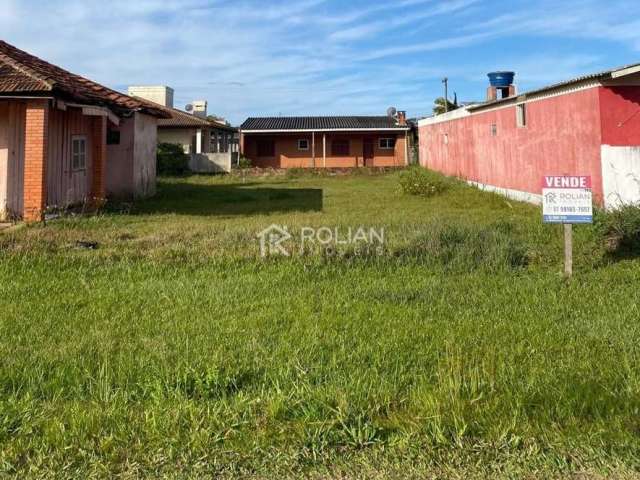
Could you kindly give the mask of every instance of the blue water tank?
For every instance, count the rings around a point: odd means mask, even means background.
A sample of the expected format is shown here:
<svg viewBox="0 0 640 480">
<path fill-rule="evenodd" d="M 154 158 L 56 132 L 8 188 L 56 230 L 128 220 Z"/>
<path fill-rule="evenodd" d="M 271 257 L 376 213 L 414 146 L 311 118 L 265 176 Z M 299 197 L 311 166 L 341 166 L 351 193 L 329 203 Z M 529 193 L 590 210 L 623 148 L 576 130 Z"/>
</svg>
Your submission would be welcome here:
<svg viewBox="0 0 640 480">
<path fill-rule="evenodd" d="M 501 71 L 497 72 L 492 72 L 488 74 L 491 86 L 496 87 L 508 87 L 513 85 L 515 74 L 515 72 L 507 71 Z"/>
</svg>

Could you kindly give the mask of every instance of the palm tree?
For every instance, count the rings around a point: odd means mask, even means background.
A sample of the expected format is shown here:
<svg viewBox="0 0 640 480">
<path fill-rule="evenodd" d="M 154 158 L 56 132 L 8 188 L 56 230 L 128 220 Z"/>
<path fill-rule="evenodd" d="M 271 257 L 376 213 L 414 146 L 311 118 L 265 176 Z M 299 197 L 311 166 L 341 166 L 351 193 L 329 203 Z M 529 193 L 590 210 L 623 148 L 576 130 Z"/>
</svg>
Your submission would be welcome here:
<svg viewBox="0 0 640 480">
<path fill-rule="evenodd" d="M 445 113 L 447 109 L 445 109 L 445 101 L 444 97 L 438 97 L 434 102 L 434 106 L 433 111 L 435 115 L 439 115 Z M 454 102 L 447 100 L 448 108 L 448 111 L 452 111 L 458 109 L 459 107 L 457 100 L 457 93 L 454 93 Z"/>
</svg>

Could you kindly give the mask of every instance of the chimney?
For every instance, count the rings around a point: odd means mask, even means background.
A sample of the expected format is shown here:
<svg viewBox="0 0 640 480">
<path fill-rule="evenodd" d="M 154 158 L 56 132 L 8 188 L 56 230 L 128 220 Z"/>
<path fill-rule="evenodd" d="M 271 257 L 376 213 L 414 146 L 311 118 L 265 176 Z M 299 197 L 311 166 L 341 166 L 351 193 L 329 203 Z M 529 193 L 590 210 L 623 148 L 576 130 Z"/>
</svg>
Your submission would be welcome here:
<svg viewBox="0 0 640 480">
<path fill-rule="evenodd" d="M 207 116 L 207 105 L 208 107 L 207 101 L 203 100 L 195 100 L 192 102 L 193 108 L 193 115 L 197 116 L 201 118 L 206 118 Z"/>
<path fill-rule="evenodd" d="M 174 104 L 174 90 L 167 86 L 130 86 L 128 89 L 128 95 L 142 98 L 164 106 L 166 107 L 173 108 Z"/>
<path fill-rule="evenodd" d="M 397 114 L 397 119 L 398 125 L 403 126 L 407 126 L 406 111 L 398 111 Z"/>
<path fill-rule="evenodd" d="M 487 101 L 494 101 L 511 97 L 516 96 L 517 92 L 515 85 L 513 83 L 515 75 L 515 72 L 507 71 L 490 72 L 488 75 L 490 81 L 490 85 L 487 90 Z"/>
</svg>

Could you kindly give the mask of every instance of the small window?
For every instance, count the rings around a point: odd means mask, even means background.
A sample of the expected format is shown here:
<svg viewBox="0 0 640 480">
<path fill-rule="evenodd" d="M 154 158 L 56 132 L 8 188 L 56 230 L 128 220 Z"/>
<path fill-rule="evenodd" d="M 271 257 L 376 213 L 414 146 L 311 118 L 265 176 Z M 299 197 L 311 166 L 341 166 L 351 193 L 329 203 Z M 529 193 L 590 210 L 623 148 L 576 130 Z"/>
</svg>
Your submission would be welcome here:
<svg viewBox="0 0 640 480">
<path fill-rule="evenodd" d="M 490 128 L 491 134 L 491 135 L 495 137 L 498 133 L 497 124 L 491 124 Z"/>
<path fill-rule="evenodd" d="M 72 136 L 72 170 L 76 171 L 79 170 L 83 170 L 86 168 L 87 142 L 86 137 L 82 136 Z"/>
<path fill-rule="evenodd" d="M 309 143 L 308 139 L 299 139 L 298 142 L 298 150 L 301 151 L 308 151 L 309 149 Z"/>
<path fill-rule="evenodd" d="M 379 148 L 385 150 L 390 150 L 395 149 L 396 139 L 394 138 L 380 138 L 379 141 Z"/>
<path fill-rule="evenodd" d="M 350 145 L 349 140 L 333 140 L 332 143 L 332 149 L 331 147 L 332 156 L 349 156 L 350 152 Z"/>
<path fill-rule="evenodd" d="M 443 143 L 446 145 L 450 144 L 449 143 L 449 136 L 446 132 L 444 135 L 443 133 Z"/>
<path fill-rule="evenodd" d="M 525 128 L 527 125 L 526 108 L 526 104 L 523 103 L 516 106 L 517 124 L 518 128 Z"/>
<path fill-rule="evenodd" d="M 274 140 L 270 139 L 263 139 L 258 141 L 257 146 L 258 153 L 258 157 L 275 157 L 275 144 Z"/>
<path fill-rule="evenodd" d="M 119 145 L 121 140 L 121 134 L 119 130 L 109 128 L 107 131 L 107 145 Z"/>
</svg>

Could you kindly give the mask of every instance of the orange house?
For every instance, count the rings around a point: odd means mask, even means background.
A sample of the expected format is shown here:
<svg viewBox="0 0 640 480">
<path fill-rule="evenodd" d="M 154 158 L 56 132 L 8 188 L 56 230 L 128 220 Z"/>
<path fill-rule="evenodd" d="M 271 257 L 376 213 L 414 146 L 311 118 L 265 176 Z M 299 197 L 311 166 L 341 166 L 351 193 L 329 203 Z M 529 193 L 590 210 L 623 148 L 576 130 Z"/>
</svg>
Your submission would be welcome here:
<svg viewBox="0 0 640 480">
<path fill-rule="evenodd" d="M 317 117 L 304 117 L 248 118 L 241 127 L 240 146 L 241 154 L 251 160 L 253 166 L 259 167 L 288 168 L 343 168 L 366 167 L 400 167 L 408 164 L 408 133 L 410 129 L 404 112 L 399 112 L 396 117 L 383 116 Z"/>
</svg>

